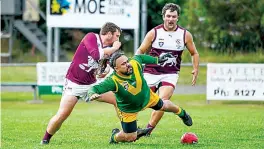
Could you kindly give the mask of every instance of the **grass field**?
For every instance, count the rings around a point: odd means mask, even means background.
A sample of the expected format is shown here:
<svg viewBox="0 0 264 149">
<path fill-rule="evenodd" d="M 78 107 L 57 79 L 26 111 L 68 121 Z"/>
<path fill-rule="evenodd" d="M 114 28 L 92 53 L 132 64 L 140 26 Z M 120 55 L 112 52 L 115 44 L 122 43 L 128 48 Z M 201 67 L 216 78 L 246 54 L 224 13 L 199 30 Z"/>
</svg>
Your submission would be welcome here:
<svg viewBox="0 0 264 149">
<path fill-rule="evenodd" d="M 39 144 L 50 118 L 56 113 L 59 103 L 60 96 L 43 96 L 44 104 L 28 104 L 26 101 L 33 98 L 31 93 L 15 93 L 1 92 L 2 102 L 2 108 L 1 112 L 2 118 L 2 148 L 15 148 L 19 149 L 40 148 L 67 149 L 74 148 L 79 149 L 83 148 L 90 149 L 117 148 L 124 149 L 128 148 L 132 149 L 147 148 L 151 149 L 156 148 L 162 148 L 166 149 L 171 148 L 200 148 L 209 149 L 213 148 L 228 149 L 246 148 L 250 149 L 254 148 L 259 149 L 264 148 L 264 102 L 246 102 L 216 101 L 206 104 L 205 95 L 175 95 L 171 101 L 182 106 L 190 113 L 193 118 L 194 124 L 192 127 L 186 127 L 174 114 L 166 114 L 153 133 L 151 137 L 143 138 L 133 143 L 122 143 L 115 145 L 109 145 L 108 143 L 111 130 L 116 127 L 121 127 L 118 119 L 112 106 L 104 103 L 95 102 L 89 103 L 79 102 L 76 106 L 72 114 L 59 131 L 52 139 L 50 144 L 46 146 L 42 146 Z M 199 143 L 195 145 L 183 145 L 179 142 L 181 135 L 186 132 L 195 132 L 199 138 Z M 138 119 L 138 125 L 143 128 L 148 122 L 151 110 L 147 110 L 140 113 Z"/>
</svg>

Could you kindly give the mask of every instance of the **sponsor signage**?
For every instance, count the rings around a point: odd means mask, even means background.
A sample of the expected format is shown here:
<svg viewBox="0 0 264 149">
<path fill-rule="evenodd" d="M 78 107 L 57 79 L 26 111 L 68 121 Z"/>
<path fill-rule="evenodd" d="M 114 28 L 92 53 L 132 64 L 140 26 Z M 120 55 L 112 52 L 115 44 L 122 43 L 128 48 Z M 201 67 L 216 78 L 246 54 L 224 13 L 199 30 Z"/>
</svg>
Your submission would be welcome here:
<svg viewBox="0 0 264 149">
<path fill-rule="evenodd" d="M 209 63 L 207 66 L 207 100 L 264 100 L 264 64 L 221 64 Z"/>
<path fill-rule="evenodd" d="M 65 76 L 70 65 L 70 62 L 60 62 L 56 63 L 52 62 L 40 62 L 42 63 L 37 63 L 37 79 L 38 89 L 39 95 L 50 94 L 62 94 L 64 82 L 65 80 Z"/>
<path fill-rule="evenodd" d="M 119 26 L 124 29 L 135 29 L 139 28 L 139 0 L 47 0 L 47 25 L 50 27 L 57 27 L 80 28 L 101 28 L 104 23 L 110 21 L 108 22 L 113 22 Z"/>
</svg>

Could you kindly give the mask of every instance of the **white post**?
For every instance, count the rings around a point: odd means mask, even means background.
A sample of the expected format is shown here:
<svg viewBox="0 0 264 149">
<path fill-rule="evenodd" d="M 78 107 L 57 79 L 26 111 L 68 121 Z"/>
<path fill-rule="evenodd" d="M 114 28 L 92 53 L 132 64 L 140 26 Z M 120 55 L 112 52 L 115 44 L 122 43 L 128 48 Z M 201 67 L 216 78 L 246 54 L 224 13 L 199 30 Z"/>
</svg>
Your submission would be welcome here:
<svg viewBox="0 0 264 149">
<path fill-rule="evenodd" d="M 46 55 L 47 59 L 47 62 L 52 62 L 52 27 L 47 27 L 47 57 Z"/>
<path fill-rule="evenodd" d="M 56 27 L 54 31 L 54 62 L 59 62 L 60 52 L 60 29 Z"/>
<path fill-rule="evenodd" d="M 134 30 L 134 55 L 139 45 L 139 30 L 140 29 L 136 28 Z"/>
<path fill-rule="evenodd" d="M 11 63 L 12 61 L 12 56 L 13 42 L 13 29 L 14 17 L 10 17 L 9 20 L 9 35 L 10 33 L 9 42 L 9 48 L 8 52 L 9 56 L 8 62 Z"/>
<path fill-rule="evenodd" d="M 144 39 L 145 35 L 147 31 L 147 0 L 142 0 L 141 3 L 142 3 L 141 8 L 141 43 Z"/>
</svg>

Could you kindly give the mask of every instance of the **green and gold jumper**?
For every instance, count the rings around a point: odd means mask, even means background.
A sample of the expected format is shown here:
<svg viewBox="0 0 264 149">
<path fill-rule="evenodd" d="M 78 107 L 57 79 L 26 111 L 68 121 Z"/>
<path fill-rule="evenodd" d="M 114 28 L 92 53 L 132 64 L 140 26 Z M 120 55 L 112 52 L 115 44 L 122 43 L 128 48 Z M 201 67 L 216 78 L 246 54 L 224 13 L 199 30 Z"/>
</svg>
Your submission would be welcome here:
<svg viewBox="0 0 264 149">
<path fill-rule="evenodd" d="M 114 92 L 116 97 L 117 107 L 122 111 L 128 113 L 134 113 L 142 110 L 148 103 L 150 99 L 150 89 L 147 84 L 147 83 L 143 76 L 143 69 L 142 64 L 158 64 L 158 58 L 147 55 L 137 55 L 130 59 L 129 58 L 129 63 L 130 63 L 133 69 L 133 73 L 131 75 L 124 77 L 126 76 L 121 76 L 114 72 L 107 78 L 102 82 L 97 85 L 93 86 L 88 92 L 89 97 L 95 93 L 100 94 L 110 91 Z"/>
</svg>

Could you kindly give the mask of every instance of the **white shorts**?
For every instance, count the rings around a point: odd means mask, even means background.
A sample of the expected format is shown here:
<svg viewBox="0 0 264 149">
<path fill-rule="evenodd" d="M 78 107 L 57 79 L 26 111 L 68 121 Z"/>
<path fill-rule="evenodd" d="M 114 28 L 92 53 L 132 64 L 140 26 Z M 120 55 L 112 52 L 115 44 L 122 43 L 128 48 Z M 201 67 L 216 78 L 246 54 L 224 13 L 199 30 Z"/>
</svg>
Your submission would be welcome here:
<svg viewBox="0 0 264 149">
<path fill-rule="evenodd" d="M 79 99 L 81 99 L 85 101 L 88 101 L 88 97 L 87 94 L 88 90 L 95 84 L 85 85 L 80 85 L 73 82 L 67 79 L 65 79 L 65 82 L 63 90 L 63 96 L 66 95 L 76 96 Z"/>
<path fill-rule="evenodd" d="M 153 87 L 158 87 L 162 82 L 162 85 L 167 84 L 174 87 L 175 89 L 179 76 L 179 74 L 167 74 L 157 75 L 146 73 L 144 73 L 144 77 L 147 82 L 148 86 Z"/>
</svg>

